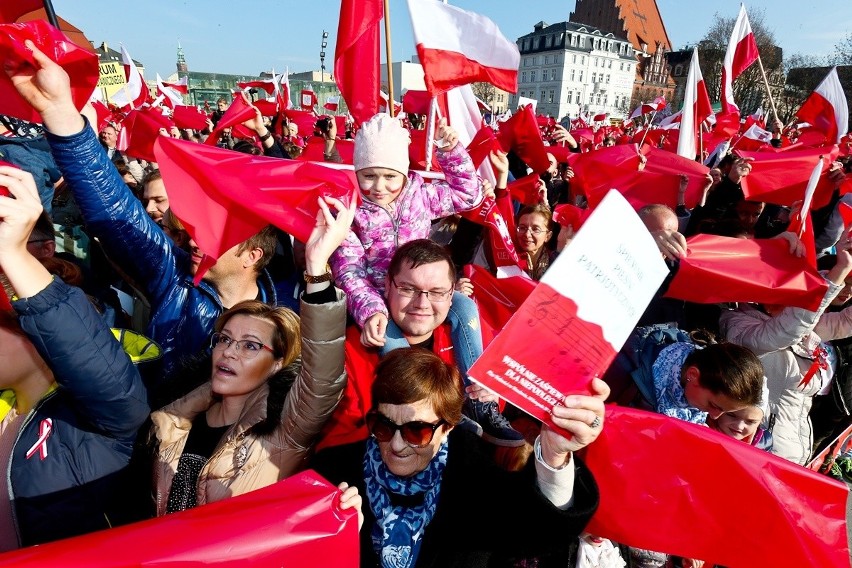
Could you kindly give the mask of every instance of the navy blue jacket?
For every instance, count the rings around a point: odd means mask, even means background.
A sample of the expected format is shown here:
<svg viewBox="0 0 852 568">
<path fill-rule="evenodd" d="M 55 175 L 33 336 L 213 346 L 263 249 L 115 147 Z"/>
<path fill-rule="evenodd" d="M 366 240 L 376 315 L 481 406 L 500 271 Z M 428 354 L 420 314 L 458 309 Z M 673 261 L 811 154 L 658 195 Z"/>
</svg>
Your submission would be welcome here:
<svg viewBox="0 0 852 568">
<path fill-rule="evenodd" d="M 125 477 L 137 432 L 150 413 L 145 390 L 137 370 L 82 291 L 55 279 L 49 286 L 31 298 L 14 301 L 12 306 L 19 313 L 21 326 L 52 370 L 58 387 L 40 400 L 26 417 L 14 446 L 6 477 L 21 546 L 28 546 L 108 528 L 127 517 L 126 497 L 129 493 Z M 37 445 L 49 424 L 49 433 L 41 446 Z"/>
<path fill-rule="evenodd" d="M 99 239 L 107 254 L 143 290 L 151 305 L 151 319 L 146 335 L 160 345 L 163 353 L 162 371 L 157 378 L 146 372 L 146 381 L 150 390 L 160 386 L 159 382 L 172 373 L 181 357 L 195 354 L 206 347 L 216 319 L 224 310 L 216 291 L 203 281 L 196 288 L 191 272 L 191 256 L 176 246 L 147 214 L 141 203 L 132 193 L 108 158 L 101 144 L 88 124 L 83 131 L 67 138 L 46 133 L 56 162 L 70 186 L 90 235 Z M 274 287 L 269 274 L 264 271 L 259 278 L 260 300 L 271 305 L 278 304 Z"/>
</svg>

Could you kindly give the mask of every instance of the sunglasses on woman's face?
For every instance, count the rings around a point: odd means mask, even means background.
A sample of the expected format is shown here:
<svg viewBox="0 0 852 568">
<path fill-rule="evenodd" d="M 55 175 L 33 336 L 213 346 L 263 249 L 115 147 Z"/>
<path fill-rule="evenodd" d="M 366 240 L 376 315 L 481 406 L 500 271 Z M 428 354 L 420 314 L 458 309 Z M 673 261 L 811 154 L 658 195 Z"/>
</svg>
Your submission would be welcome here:
<svg viewBox="0 0 852 568">
<path fill-rule="evenodd" d="M 420 421 L 412 421 L 399 425 L 377 411 L 371 409 L 366 416 L 366 421 L 369 433 L 380 442 L 385 443 L 390 442 L 396 432 L 400 431 L 403 440 L 412 447 L 424 447 L 432 441 L 435 431 L 447 421 L 441 419 L 436 424 Z"/>
</svg>

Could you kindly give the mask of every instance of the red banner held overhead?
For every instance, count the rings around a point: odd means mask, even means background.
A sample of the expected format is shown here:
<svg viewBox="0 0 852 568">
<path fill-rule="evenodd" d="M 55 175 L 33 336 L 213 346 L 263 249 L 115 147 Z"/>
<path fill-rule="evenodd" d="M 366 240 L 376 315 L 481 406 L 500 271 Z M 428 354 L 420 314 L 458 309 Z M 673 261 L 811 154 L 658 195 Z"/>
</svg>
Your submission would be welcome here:
<svg viewBox="0 0 852 568">
<path fill-rule="evenodd" d="M 827 288 L 825 281 L 808 263 L 807 259 L 790 255 L 788 241 L 780 239 L 742 239 L 702 234 L 688 238 L 688 255 L 680 260 L 680 265 L 666 292 L 666 296 L 697 303 L 752 302 L 796 306 L 811 310 L 817 309 Z"/>
<path fill-rule="evenodd" d="M 37 568 L 52 566 L 67 568 L 111 568 L 117 566 L 186 566 L 258 568 L 272 566 L 310 566 L 319 564 L 344 568 L 357 568 L 359 563 L 358 524 L 355 509 L 341 511 L 338 507 L 339 491 L 314 472 L 307 471 L 256 491 L 159 518 L 0 555 L 0 567 Z"/>
<path fill-rule="evenodd" d="M 69 77 L 72 99 L 77 109 L 82 109 L 92 94 L 99 79 L 98 57 L 95 53 L 71 42 L 63 33 L 41 19 L 22 24 L 0 24 L 0 57 L 8 69 L 17 69 L 23 72 L 34 67 L 33 53 L 24 45 L 26 40 L 32 41 L 39 50 L 65 70 Z M 18 93 L 7 73 L 0 73 L 0 113 L 32 122 L 41 123 L 41 117 Z"/>
</svg>

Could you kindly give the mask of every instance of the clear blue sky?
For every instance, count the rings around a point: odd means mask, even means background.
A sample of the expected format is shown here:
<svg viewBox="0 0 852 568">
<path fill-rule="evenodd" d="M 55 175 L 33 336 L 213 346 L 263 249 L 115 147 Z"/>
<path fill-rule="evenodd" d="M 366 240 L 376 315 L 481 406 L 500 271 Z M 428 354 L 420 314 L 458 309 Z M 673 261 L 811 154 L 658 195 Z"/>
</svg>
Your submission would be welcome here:
<svg viewBox="0 0 852 568">
<path fill-rule="evenodd" d="M 279 71 L 288 65 L 291 72 L 318 70 L 322 30 L 329 32 L 325 64 L 328 71 L 332 70 L 340 1 L 336 0 L 150 0 L 129 3 L 118 0 L 52 0 L 57 13 L 83 30 L 97 46 L 104 41 L 117 49 L 122 41 L 135 59 L 144 63 L 148 79 L 159 73 L 164 77 L 174 72 L 178 39 L 182 45 L 191 70 L 243 74 L 253 74 L 274 68 Z M 833 52 L 835 46 L 852 28 L 852 2 L 848 0 L 756 0 L 745 3 L 748 10 L 764 8 L 767 24 L 786 54 L 797 53 L 823 55 Z M 533 24 L 541 20 L 551 23 L 566 21 L 575 4 L 574 0 L 449 0 L 454 5 L 486 15 L 496 22 L 505 36 L 513 40 L 532 31 Z M 725 17 L 735 17 L 740 0 L 658 0 L 659 8 L 674 48 L 679 48 L 702 38 L 717 12 Z M 405 0 L 390 0 L 393 56 L 394 61 L 409 59 L 414 52 L 410 22 Z"/>
</svg>

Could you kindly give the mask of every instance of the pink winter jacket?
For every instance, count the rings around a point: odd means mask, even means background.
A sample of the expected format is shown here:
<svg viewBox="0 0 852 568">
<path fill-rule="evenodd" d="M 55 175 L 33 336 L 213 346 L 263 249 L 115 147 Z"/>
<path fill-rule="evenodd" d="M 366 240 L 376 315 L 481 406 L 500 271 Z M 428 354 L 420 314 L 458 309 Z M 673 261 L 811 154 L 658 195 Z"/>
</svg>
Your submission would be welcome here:
<svg viewBox="0 0 852 568">
<path fill-rule="evenodd" d="M 412 240 L 429 237 L 432 220 L 473 208 L 481 200 L 481 187 L 472 162 L 467 152 L 460 143 L 453 150 L 446 152 L 437 151 L 437 159 L 446 178 L 445 182 L 426 183 L 420 175 L 413 172 L 408 175 L 408 182 L 393 205 L 393 213 L 365 199 L 357 211 L 350 233 L 331 258 L 331 266 L 338 286 L 346 293 L 348 310 L 360 327 L 375 313 L 388 314 L 383 295 L 386 274 L 393 255 L 400 246 Z"/>
</svg>

